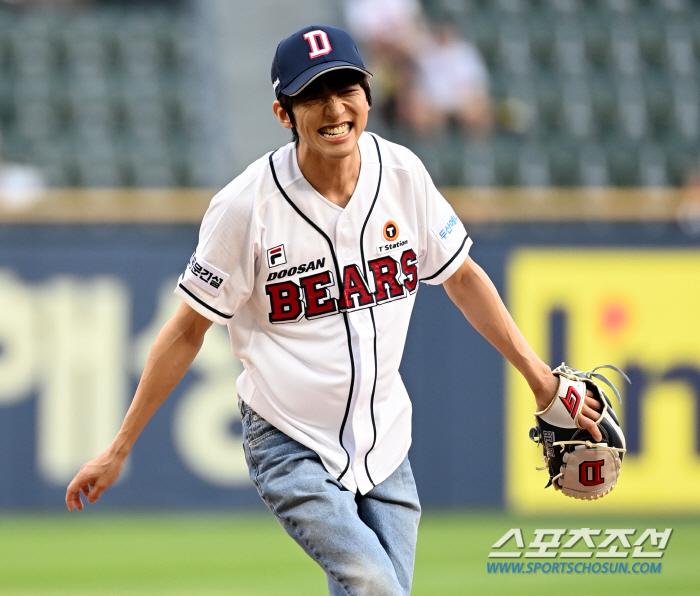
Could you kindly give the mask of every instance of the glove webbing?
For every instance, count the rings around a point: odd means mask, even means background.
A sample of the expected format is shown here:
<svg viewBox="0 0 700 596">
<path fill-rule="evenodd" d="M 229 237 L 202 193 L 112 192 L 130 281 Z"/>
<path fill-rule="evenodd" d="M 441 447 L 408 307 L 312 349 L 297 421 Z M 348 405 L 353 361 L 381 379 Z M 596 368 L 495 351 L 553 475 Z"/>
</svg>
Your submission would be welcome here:
<svg viewBox="0 0 700 596">
<path fill-rule="evenodd" d="M 591 371 L 585 372 L 569 367 L 562 363 L 563 364 L 554 371 L 559 370 L 563 372 L 571 374 L 580 379 L 586 379 L 591 380 L 596 379 L 603 382 L 611 388 L 620 403 L 621 403 L 621 397 L 615 386 L 608 380 L 606 376 L 601 373 L 597 373 L 594 371 L 604 368 L 609 368 L 619 373 L 627 382 L 631 384 L 631 381 L 625 373 L 617 367 L 613 365 L 601 365 L 596 367 Z"/>
</svg>

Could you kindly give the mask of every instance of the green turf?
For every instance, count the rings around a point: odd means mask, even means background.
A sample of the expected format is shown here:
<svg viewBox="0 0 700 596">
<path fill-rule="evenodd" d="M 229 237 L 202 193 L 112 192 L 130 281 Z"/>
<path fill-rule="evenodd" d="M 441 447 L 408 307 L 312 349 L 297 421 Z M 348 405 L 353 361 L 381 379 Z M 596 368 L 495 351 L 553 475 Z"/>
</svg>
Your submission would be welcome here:
<svg viewBox="0 0 700 596">
<path fill-rule="evenodd" d="M 92 512 L 88 515 L 24 516 L 0 516 L 0 595 L 104 594 L 157 595 L 325 595 L 325 577 L 318 567 L 292 542 L 269 515 L 100 515 Z M 480 595 L 536 595 L 555 589 L 572 595 L 613 591 L 615 595 L 700 595 L 700 519 L 605 517 L 595 521 L 558 518 L 547 521 L 512 517 L 491 513 L 440 514 L 426 513 L 421 523 L 413 594 L 417 596 Z M 583 526 L 599 528 L 675 528 L 663 559 L 660 575 L 561 575 L 543 574 L 497 575 L 487 573 L 486 566 L 491 545 L 511 527 L 521 527 L 526 542 L 532 539 L 534 527 L 574 528 Z"/>
</svg>

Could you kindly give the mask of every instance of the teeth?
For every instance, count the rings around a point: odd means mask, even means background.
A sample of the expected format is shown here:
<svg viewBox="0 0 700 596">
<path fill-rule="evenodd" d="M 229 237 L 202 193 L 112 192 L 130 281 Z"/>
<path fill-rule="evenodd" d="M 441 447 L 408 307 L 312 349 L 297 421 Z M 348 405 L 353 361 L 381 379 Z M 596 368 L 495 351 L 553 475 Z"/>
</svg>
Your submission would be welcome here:
<svg viewBox="0 0 700 596">
<path fill-rule="evenodd" d="M 344 135 L 351 129 L 349 123 L 344 123 L 334 127 L 326 127 L 320 131 L 322 135 L 328 138 L 331 138 Z"/>
</svg>

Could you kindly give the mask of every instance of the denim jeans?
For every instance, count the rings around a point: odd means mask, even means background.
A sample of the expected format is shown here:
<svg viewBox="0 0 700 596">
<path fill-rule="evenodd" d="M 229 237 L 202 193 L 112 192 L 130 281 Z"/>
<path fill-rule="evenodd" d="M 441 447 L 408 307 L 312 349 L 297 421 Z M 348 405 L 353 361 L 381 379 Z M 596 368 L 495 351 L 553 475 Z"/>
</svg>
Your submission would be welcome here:
<svg viewBox="0 0 700 596">
<path fill-rule="evenodd" d="M 351 493 L 326 471 L 318 455 L 312 450 L 292 439 L 262 418 L 241 400 L 244 450 L 251 478 L 263 500 L 287 532 L 326 572 L 330 596 L 401 596 L 410 594 L 413 573 L 420 508 L 413 474 L 407 457 L 392 475 L 364 495 Z"/>
</svg>

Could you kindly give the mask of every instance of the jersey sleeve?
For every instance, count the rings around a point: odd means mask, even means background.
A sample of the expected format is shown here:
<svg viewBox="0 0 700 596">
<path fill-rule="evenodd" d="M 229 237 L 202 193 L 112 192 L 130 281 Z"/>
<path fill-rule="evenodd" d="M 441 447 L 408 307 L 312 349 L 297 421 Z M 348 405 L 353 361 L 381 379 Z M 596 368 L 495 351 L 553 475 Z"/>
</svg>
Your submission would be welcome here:
<svg viewBox="0 0 700 596">
<path fill-rule="evenodd" d="M 424 249 L 419 258 L 420 281 L 433 285 L 441 284 L 451 276 L 461 265 L 468 255 L 472 242 L 463 224 L 447 201 L 438 191 L 428 173 L 421 164 L 420 170 L 422 175 L 426 201 L 425 210 L 426 214 L 425 239 Z"/>
<path fill-rule="evenodd" d="M 259 253 L 259 244 L 252 204 L 253 200 L 240 195 L 231 197 L 225 188 L 213 200 L 203 219 L 200 230 L 198 245 L 178 281 L 175 293 L 197 312 L 216 323 L 227 324 L 238 310 L 249 298 L 253 289 L 256 263 Z"/>
</svg>

